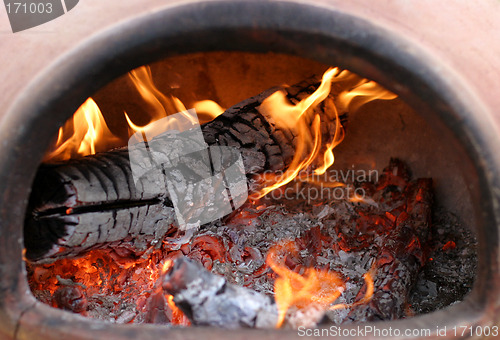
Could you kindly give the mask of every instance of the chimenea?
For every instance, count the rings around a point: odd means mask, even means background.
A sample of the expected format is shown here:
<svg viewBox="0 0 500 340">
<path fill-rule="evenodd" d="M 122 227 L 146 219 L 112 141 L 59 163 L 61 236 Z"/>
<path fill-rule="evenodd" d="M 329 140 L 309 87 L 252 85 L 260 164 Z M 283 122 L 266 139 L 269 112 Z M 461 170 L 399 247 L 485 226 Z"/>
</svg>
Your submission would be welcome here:
<svg viewBox="0 0 500 340">
<path fill-rule="evenodd" d="M 455 230 L 468 230 L 477 236 L 479 265 L 474 280 L 474 287 L 465 300 L 443 310 L 398 321 L 364 324 L 382 329 L 430 329 L 430 334 L 420 334 L 421 338 L 437 337 L 447 326 L 447 336 L 475 335 L 478 329 L 492 331 L 498 318 L 494 279 L 498 272 L 498 228 L 496 222 L 494 189 L 497 177 L 494 149 L 496 139 L 487 108 L 452 71 L 443 66 L 429 53 L 381 26 L 330 6 L 321 7 L 290 2 L 223 2 L 214 1 L 168 7 L 122 25 L 119 34 L 112 30 L 98 37 L 58 62 L 26 90 L 30 97 L 22 96 L 9 110 L 1 130 L 23 118 L 19 135 L 6 134 L 8 143 L 16 143 L 16 150 L 26 150 L 21 157 L 13 151 L 5 151 L 3 163 L 21 170 L 17 173 L 5 170 L 2 230 L 9 229 L 21 242 L 6 243 L 3 251 L 6 259 L 19 257 L 19 261 L 4 261 L 10 270 L 4 277 L 6 314 L 20 316 L 6 319 L 14 320 L 16 337 L 45 336 L 64 337 L 69 327 L 85 328 L 82 338 L 115 334 L 121 337 L 140 335 L 152 337 L 165 332 L 194 338 L 201 331 L 198 327 L 168 329 L 164 326 L 112 325 L 40 304 L 27 289 L 28 278 L 36 272 L 24 272 L 20 246 L 26 245 L 25 258 L 32 263 L 54 250 L 50 247 L 42 248 L 39 254 L 30 253 L 31 236 L 20 233 L 27 214 L 31 213 L 30 192 L 37 193 L 36 174 L 50 143 L 57 135 L 57 130 L 90 95 L 94 98 L 104 113 L 113 100 L 122 100 L 125 94 L 108 97 L 105 91 L 120 90 L 119 80 L 110 81 L 142 65 L 151 64 L 153 71 L 164 69 L 182 59 L 226 65 L 252 60 L 246 67 L 250 69 L 262 63 L 275 70 L 281 58 L 301 69 L 296 76 L 270 83 L 263 82 L 255 93 L 248 92 L 236 101 L 219 103 L 226 109 L 247 98 L 254 98 L 269 87 L 289 83 L 288 100 L 294 105 L 303 98 L 293 98 L 293 87 L 314 74 L 321 76 L 328 66 L 339 66 L 338 73 L 345 69 L 356 73 L 360 79 L 372 79 L 397 95 L 399 99 L 386 98 L 359 108 L 359 113 L 344 117 L 341 112 L 330 121 L 332 127 L 323 131 L 318 128 L 317 136 L 326 134 L 336 141 L 336 123 L 341 122 L 345 132 L 345 140 L 334 148 L 336 166 L 347 171 L 353 165 L 380 171 L 381 177 L 371 183 L 387 189 L 379 194 L 389 204 L 398 192 L 404 192 L 404 209 L 394 215 L 396 208 L 384 212 L 384 221 L 396 222 L 408 206 L 417 207 L 423 216 L 431 213 L 456 214 L 458 223 L 445 218 L 431 225 L 445 224 Z M 307 246 L 301 249 L 282 242 L 271 248 L 269 267 L 277 274 L 281 252 L 291 254 L 314 250 L 318 238 L 327 243 L 343 244 L 341 240 L 327 240 L 320 227 L 305 226 L 306 233 L 296 236 L 294 240 Z M 208 283 L 219 281 L 194 263 L 174 259 L 173 263 L 158 261 L 165 265 L 161 287 L 175 298 L 177 273 L 192 269 Z M 75 280 L 59 276 L 56 300 L 77 313 L 88 309 L 83 300 L 84 288 Z M 373 279 L 370 275 L 371 263 L 367 262 L 356 298 L 349 303 L 368 302 Z M 211 327 L 210 336 L 274 336 L 275 332 L 250 330 L 229 331 Z M 429 260 L 428 253 L 419 255 L 421 239 L 408 235 L 400 254 L 405 251 L 415 259 Z M 442 234 L 441 253 L 456 251 L 459 241 Z M 236 212 L 280 216 L 268 211 L 270 204 Z M 233 214 L 225 222 L 251 222 L 263 217 L 237 216 Z M 320 265 L 299 268 L 287 263 L 287 268 L 302 276 Z M 139 121 L 144 115 L 127 110 L 134 125 L 141 126 L 148 121 Z M 197 244 L 202 249 L 219 249 L 210 237 Z M 258 256 L 242 245 L 244 259 L 256 260 Z M 428 284 L 420 287 L 420 293 L 432 295 L 435 288 Z M 317 216 L 332 214 L 322 206 L 312 209 Z M 53 206 L 58 211 L 39 210 L 42 217 L 61 212 L 59 206 Z M 445 209 L 440 212 L 432 202 L 431 192 L 435 192 L 435 201 Z M 454 333 L 463 327 L 474 329 L 470 334 Z M 331 282 L 337 280 L 315 271 L 316 276 Z M 330 323 L 319 320 L 319 330 L 330 327 Z M 282 336 L 299 335 L 296 331 L 281 331 Z M 225 282 L 228 292 L 240 286 Z M 370 229 L 369 221 L 382 224 L 365 216 L 366 228 Z M 369 196 L 374 201 L 356 202 L 361 205 L 380 202 Z M 64 211 L 65 216 L 74 217 L 76 213 Z M 120 249 L 114 261 L 125 255 Z M 467 268 L 473 270 L 473 255 Z M 371 194 L 376 196 L 379 189 L 376 185 Z M 345 292 L 346 282 L 337 284 Z M 425 178 L 432 178 L 434 185 L 425 182 Z M 312 86 L 308 94 L 314 93 L 318 87 Z M 279 14 L 271 20 L 267 13 Z M 247 52 L 207 52 L 226 50 Z M 255 76 L 254 72 L 242 73 L 246 76 Z M 115 205 L 106 205 L 106 209 L 113 210 Z M 218 82 L 206 78 L 206 84 Z M 316 124 L 313 115 L 309 127 Z M 192 300 L 182 300 L 192 307 Z M 282 149 L 280 153 L 267 153 L 286 156 Z M 149 317 L 160 319 L 161 313 Z M 263 78 L 270 73 L 257 73 Z M 332 300 L 339 291 L 332 291 Z M 422 300 L 421 309 L 428 308 Z M 294 59 L 295 54 L 306 59 Z M 355 326 L 344 326 L 348 331 Z M 188 53 L 206 51 L 197 55 Z M 79 209 L 77 205 L 68 208 Z"/>
</svg>

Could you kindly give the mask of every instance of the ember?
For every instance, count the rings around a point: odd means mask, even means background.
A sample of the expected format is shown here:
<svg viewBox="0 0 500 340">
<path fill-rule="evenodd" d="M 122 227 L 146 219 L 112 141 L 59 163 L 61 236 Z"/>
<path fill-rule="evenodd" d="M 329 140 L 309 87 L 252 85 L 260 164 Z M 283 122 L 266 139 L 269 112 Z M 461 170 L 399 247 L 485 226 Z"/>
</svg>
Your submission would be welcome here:
<svg viewBox="0 0 500 340">
<path fill-rule="evenodd" d="M 308 206 L 305 202 L 296 201 L 292 204 L 301 207 L 301 213 L 292 213 L 290 203 L 278 205 L 274 199 L 264 199 L 257 209 L 250 203 L 228 218 L 205 226 L 181 244 L 170 243 L 168 239 L 146 259 L 130 259 L 117 257 L 111 250 L 93 250 L 84 258 L 59 260 L 51 264 L 32 266 L 30 272 L 32 288 L 39 298 L 52 305 L 58 298 L 55 292 L 62 287 L 80 287 L 88 302 L 88 316 L 130 322 L 154 322 L 187 324 L 187 319 L 175 308 L 176 296 L 158 294 L 159 281 L 168 259 L 186 256 L 202 264 L 205 268 L 225 277 L 228 283 L 245 286 L 257 292 L 275 297 L 279 309 L 278 326 L 285 322 L 294 327 L 304 324 L 315 325 L 325 313 L 335 321 L 340 322 L 378 318 L 390 319 L 404 316 L 408 295 L 420 267 L 424 264 L 428 234 L 431 198 L 429 180 L 410 181 L 406 169 L 399 161 L 393 161 L 377 184 L 363 183 L 372 188 L 371 203 L 340 201 Z M 297 315 L 303 315 L 312 308 L 316 310 L 312 320 L 297 320 Z M 190 320 L 200 324 L 206 324 L 201 320 Z M 387 298 L 394 302 L 387 304 Z"/>
</svg>

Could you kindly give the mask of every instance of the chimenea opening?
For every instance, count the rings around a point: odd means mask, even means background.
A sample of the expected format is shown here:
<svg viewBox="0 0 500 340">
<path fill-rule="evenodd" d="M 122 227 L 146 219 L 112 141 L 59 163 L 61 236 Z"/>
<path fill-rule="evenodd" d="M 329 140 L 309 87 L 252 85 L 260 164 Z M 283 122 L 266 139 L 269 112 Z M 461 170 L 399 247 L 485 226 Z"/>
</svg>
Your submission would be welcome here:
<svg viewBox="0 0 500 340">
<path fill-rule="evenodd" d="M 300 328 L 399 319 L 430 312 L 460 301 L 472 287 L 476 269 L 476 249 L 467 174 L 462 174 L 459 164 L 465 156 L 392 92 L 349 71 L 331 67 L 302 58 L 271 53 L 209 52 L 174 57 L 132 70 L 92 95 L 60 129 L 56 141 L 47 153 L 35 179 L 25 224 L 25 241 L 29 283 L 34 295 L 46 304 L 107 322 L 255 328 Z M 221 155 L 221 169 L 209 171 L 206 177 L 222 174 L 231 210 L 216 204 L 210 195 L 224 195 L 215 180 L 191 175 L 195 168 L 217 164 L 218 149 L 237 150 L 241 161 L 227 164 Z M 195 124 L 184 130 L 182 123 L 196 117 L 211 158 L 188 150 L 194 138 L 183 136 L 197 129 Z M 232 173 L 236 164 L 242 176 Z M 174 167 L 168 157 L 178 158 Z M 154 177 L 155 166 L 162 173 Z M 185 205 L 198 207 L 195 213 Z"/>
<path fill-rule="evenodd" d="M 452 71 L 410 41 L 366 21 L 335 10 L 288 2 L 212 2 L 168 7 L 119 25 L 91 38 L 52 65 L 21 93 L 19 101 L 8 110 L 9 124 L 20 126 L 17 134 L 5 134 L 7 142 L 17 146 L 2 154 L 3 163 L 20 171 L 5 173 L 3 187 L 15 209 L 2 209 L 2 220 L 12 234 L 1 250 L 9 259 L 3 280 L 7 295 L 5 303 L 15 336 L 63 338 L 78 331 L 80 337 L 155 338 L 162 336 L 231 338 L 301 336 L 293 327 L 310 326 L 330 330 L 330 325 L 340 325 L 347 333 L 356 328 L 356 323 L 343 323 L 351 311 L 360 308 L 357 314 L 364 316 L 376 300 L 377 267 L 396 262 L 417 270 L 408 275 L 392 267 L 394 273 L 413 284 L 399 286 L 391 275 L 385 290 L 388 305 L 403 296 L 405 302 L 387 310 L 400 313 L 397 318 L 352 318 L 366 326 L 399 331 L 387 337 L 409 337 L 405 330 L 424 330 L 416 338 L 432 338 L 443 333 L 454 338 L 453 328 L 487 326 L 491 334 L 497 317 L 498 225 L 494 189 L 498 183 L 498 165 L 494 156 L 497 138 L 488 122 L 482 119 L 483 106 Z M 89 285 L 72 276 L 59 275 L 54 264 L 24 264 L 23 259 L 42 262 L 67 251 L 47 244 L 34 251 L 35 238 L 27 233 L 34 217 L 64 216 L 66 226 L 82 223 L 72 220 L 79 214 L 110 212 L 123 208 L 124 200 L 95 204 L 98 209 L 60 204 L 69 197 L 37 197 L 40 180 L 50 186 L 54 177 L 44 163 L 61 126 L 83 105 L 92 108 L 91 96 L 104 115 L 111 131 L 127 141 L 129 129 L 123 122 L 125 109 L 144 154 L 156 148 L 143 126 L 149 122 L 150 112 L 127 73 L 149 72 L 143 65 L 150 65 L 153 83 L 165 95 L 179 97 L 187 110 L 200 100 L 211 99 L 225 110 L 248 98 L 253 110 L 272 94 L 266 90 L 274 86 L 290 85 L 278 90 L 281 101 L 296 106 L 321 88 L 321 77 L 342 78 L 346 69 L 354 78 L 332 83 L 332 89 L 316 110 L 332 113 L 329 129 L 312 113 L 306 126 L 312 143 L 303 150 L 315 150 L 315 141 L 322 139 L 318 160 L 307 169 L 316 170 L 331 160 L 328 143 L 333 145 L 334 169 L 348 180 L 343 183 L 327 182 L 335 189 L 341 187 L 355 193 L 342 199 L 342 212 L 327 200 L 301 201 L 301 197 L 284 202 L 278 197 L 265 197 L 252 206 L 249 200 L 236 209 L 239 191 L 222 181 L 225 190 L 220 201 L 228 202 L 231 209 L 223 218 L 224 226 L 212 225 L 205 235 L 195 234 L 202 229 L 186 228 L 180 233 L 165 227 L 165 238 L 145 240 L 161 245 L 136 256 L 133 269 L 129 262 L 131 253 L 122 247 L 104 254 L 102 248 L 71 261 L 88 261 L 101 282 L 126 280 L 130 270 L 141 277 L 150 292 L 132 297 L 132 305 L 144 307 L 140 313 L 125 305 L 118 314 L 112 297 L 95 302 L 101 285 Z M 234 302 L 233 296 L 247 296 L 266 315 L 237 321 L 239 326 L 263 320 L 275 327 L 280 321 L 284 330 L 232 329 L 164 326 L 175 319 L 182 324 L 197 311 L 213 308 L 189 300 L 198 294 L 184 291 L 190 278 L 204 278 L 197 292 L 214 292 L 226 302 Z M 265 249 L 238 243 L 244 235 L 228 231 L 227 226 L 243 226 L 258 232 L 264 221 L 267 234 L 277 225 L 286 237 L 276 237 Z M 361 106 L 359 94 L 346 108 L 335 102 L 343 93 L 348 97 L 372 82 L 382 89 L 382 97 Z M 238 155 L 218 149 L 208 156 L 212 176 L 239 162 Z M 240 290 L 247 274 L 262 267 L 266 272 L 260 290 Z M 324 293 L 326 300 L 319 309 L 309 309 L 297 287 Z M 186 260 L 163 258 L 158 254 L 170 239 L 185 257 L 196 257 L 201 266 Z M 268 293 L 276 284 L 293 293 L 280 301 L 286 313 L 277 311 Z M 93 159 L 91 167 L 111 168 L 120 155 L 107 159 L 85 158 L 60 161 L 80 163 Z M 127 209 L 141 210 L 146 205 L 161 207 L 156 197 L 127 200 Z M 377 231 L 403 227 L 401 246 L 393 246 L 392 234 Z M 223 277 L 210 274 L 207 269 L 223 274 L 234 265 L 249 273 Z M 416 230 L 430 225 L 430 242 L 425 246 Z M 375 240 L 350 238 L 356 225 Z M 378 178 L 347 178 L 362 171 L 377 171 Z M 361 257 L 376 243 L 381 246 L 383 255 Z M 197 108 L 203 132 L 210 110 Z M 234 119 L 223 118 L 230 127 L 246 115 L 237 113 Z M 340 259 L 344 267 L 332 268 L 332 256 Z M 347 216 L 341 222 L 352 222 L 347 229 L 333 216 Z M 100 313 L 89 315 L 93 304 L 102 306 Z M 171 68 L 181 66 L 186 74 L 179 76 Z M 74 313 L 50 307 L 40 301 L 55 304 Z M 333 102 L 340 111 L 323 110 Z M 123 182 L 115 180 L 110 186 L 118 190 Z M 274 109 L 269 107 L 260 113 L 264 118 Z M 69 188 L 79 178 L 68 176 Z M 266 155 L 286 155 L 281 149 Z M 52 241 L 68 236 L 54 233 Z M 228 254 L 237 261 L 221 261 Z M 274 141 L 290 139 L 285 133 Z M 316 183 L 300 182 L 306 189 Z M 94 176 L 102 187 L 104 177 Z M 90 242 L 91 237 L 82 237 L 81 243 Z M 268 121 L 267 134 L 274 131 Z M 264 158 L 260 166 L 272 164 Z M 40 210 L 39 202 L 50 203 Z M 126 287 L 113 293 L 126 293 Z M 120 271 L 111 272 L 115 263 Z M 249 155 L 242 154 L 243 165 Z M 137 324 L 147 321 L 156 325 Z M 280 124 L 291 124 L 286 118 Z M 41 289 L 39 283 L 51 286 Z"/>
</svg>

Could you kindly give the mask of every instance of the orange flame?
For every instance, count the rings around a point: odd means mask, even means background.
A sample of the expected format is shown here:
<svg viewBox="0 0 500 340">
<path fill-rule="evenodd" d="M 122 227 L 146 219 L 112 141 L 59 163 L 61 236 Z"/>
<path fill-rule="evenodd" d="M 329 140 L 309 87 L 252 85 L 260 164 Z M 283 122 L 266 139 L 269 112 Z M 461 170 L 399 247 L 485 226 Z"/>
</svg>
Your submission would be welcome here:
<svg viewBox="0 0 500 340">
<path fill-rule="evenodd" d="M 152 112 L 149 123 L 143 126 L 139 126 L 134 124 L 126 112 L 124 113 L 127 122 L 133 133 L 137 132 L 146 133 L 150 138 L 172 129 L 179 129 L 178 123 L 175 119 L 163 120 L 161 119 L 173 114 L 179 113 L 194 123 L 191 115 L 185 113 L 187 110 L 183 103 L 175 96 L 163 94 L 154 84 L 151 69 L 147 66 L 142 66 L 129 72 L 129 77 L 145 102 L 152 108 Z M 194 108 L 201 116 L 209 118 L 201 120 L 201 122 L 210 121 L 222 113 L 224 109 L 214 102 L 210 100 L 205 100 L 194 103 Z"/>
<path fill-rule="evenodd" d="M 328 306 L 336 300 L 342 293 L 345 288 L 343 280 L 334 272 L 312 268 L 306 268 L 305 273 L 301 275 L 289 269 L 284 263 L 287 254 L 295 254 L 299 251 L 293 241 L 279 243 L 270 249 L 267 257 L 266 262 L 278 276 L 275 281 L 275 298 L 278 308 L 279 313 L 278 317 L 277 328 L 281 327 L 285 319 L 287 311 L 293 306 L 299 309 L 303 309 L 314 305 L 326 310 Z"/>
<path fill-rule="evenodd" d="M 86 156 L 115 147 L 126 144 L 126 140 L 122 141 L 109 130 L 100 109 L 92 98 L 88 98 L 68 121 L 59 129 L 57 141 L 44 158 L 43 162 L 67 160 L 77 156 Z M 169 120 L 164 124 L 152 124 L 172 114 L 185 112 L 186 108 L 180 100 L 174 96 L 164 94 L 155 86 L 149 66 L 143 66 L 129 72 L 129 77 L 144 101 L 150 108 L 150 122 L 143 126 L 135 125 L 125 111 L 124 115 L 130 129 L 129 137 L 136 132 L 147 132 L 148 136 L 152 137 L 171 129 L 177 128 L 175 120 Z M 212 100 L 203 100 L 194 103 L 193 107 L 199 114 L 201 123 L 211 121 L 225 110 Z M 188 119 L 192 119 L 192 115 L 185 115 Z"/>
<path fill-rule="evenodd" d="M 382 87 L 374 81 L 370 81 L 363 79 L 354 86 L 352 90 L 343 92 L 339 94 L 338 103 L 342 106 L 347 110 L 351 112 L 357 111 L 360 107 L 371 101 L 379 99 L 380 100 L 389 100 L 394 99 L 398 96 Z"/>
<path fill-rule="evenodd" d="M 199 117 L 200 124 L 211 121 L 212 120 L 221 114 L 226 110 L 219 105 L 219 104 L 211 100 L 204 100 L 193 103 L 193 107 L 196 111 Z"/>
<path fill-rule="evenodd" d="M 166 295 L 168 305 L 172 311 L 172 316 L 171 323 L 174 325 L 178 325 L 187 326 L 191 325 L 191 323 L 187 317 L 175 304 L 173 300 L 175 298 L 171 295 Z"/>
<path fill-rule="evenodd" d="M 363 297 L 359 300 L 351 304 L 337 304 L 330 307 L 329 309 L 332 310 L 347 308 L 351 308 L 360 305 L 365 304 L 371 301 L 375 289 L 374 286 L 374 282 L 373 278 L 375 270 L 375 266 L 372 266 L 372 267 L 368 272 L 363 275 L 363 277 L 365 281 L 366 290 Z"/>
<path fill-rule="evenodd" d="M 84 156 L 94 154 L 98 151 L 106 150 L 110 146 L 117 142 L 118 138 L 111 133 L 98 106 L 92 98 L 88 98 L 80 107 L 73 116 L 65 125 L 59 129 L 58 137 L 54 147 L 45 157 L 43 161 L 57 161 L 66 160 L 76 156 Z"/>
<path fill-rule="evenodd" d="M 297 178 L 301 180 L 314 181 L 311 177 L 324 174 L 334 163 L 335 159 L 333 151 L 344 139 L 344 129 L 339 118 L 339 112 L 355 112 L 363 105 L 375 99 L 393 99 L 397 96 L 374 82 L 363 79 L 357 82 L 351 90 L 342 92 L 322 113 L 328 121 L 335 121 L 335 129 L 330 141 L 324 141 L 325 146 L 322 145 L 321 136 L 320 115 L 314 112 L 314 108 L 329 96 L 332 82 L 348 81 L 356 77 L 347 71 L 339 72 L 338 68 L 330 68 L 324 74 L 320 85 L 314 93 L 294 105 L 289 102 L 284 91 L 277 91 L 263 101 L 259 109 L 263 112 L 272 117 L 278 127 L 292 130 L 297 134 L 296 151 L 290 164 L 284 173 L 280 175 L 268 174 L 262 175 L 260 178 L 265 187 L 257 194 L 257 198 L 261 198 L 270 192 L 288 183 Z M 307 169 L 315 163 L 316 167 L 310 175 L 302 171 Z M 309 126 L 308 122 L 314 113 L 313 125 Z"/>
<path fill-rule="evenodd" d="M 301 170 L 305 169 L 311 165 L 318 155 L 321 147 L 321 135 L 320 116 L 315 114 L 312 126 L 312 132 L 307 122 L 306 118 L 310 115 L 314 108 L 328 96 L 330 92 L 333 77 L 339 74 L 338 68 L 330 68 L 323 76 L 321 84 L 316 91 L 295 105 L 291 104 L 288 100 L 284 91 L 277 91 L 263 101 L 260 107 L 261 110 L 269 115 L 275 120 L 277 125 L 286 128 L 296 131 L 298 136 L 295 155 L 285 173 L 279 176 L 273 176 L 271 173 L 261 177 L 265 183 L 272 183 L 261 190 L 258 194 L 259 198 L 280 187 L 287 184 L 297 177 Z M 339 121 L 337 111 L 334 109 L 334 118 L 336 119 L 337 125 L 334 138 L 330 143 L 333 147 L 342 140 L 343 130 Z M 324 156 L 325 162 L 333 162 L 330 156 Z M 303 155 L 309 153 L 305 160 Z"/>
</svg>

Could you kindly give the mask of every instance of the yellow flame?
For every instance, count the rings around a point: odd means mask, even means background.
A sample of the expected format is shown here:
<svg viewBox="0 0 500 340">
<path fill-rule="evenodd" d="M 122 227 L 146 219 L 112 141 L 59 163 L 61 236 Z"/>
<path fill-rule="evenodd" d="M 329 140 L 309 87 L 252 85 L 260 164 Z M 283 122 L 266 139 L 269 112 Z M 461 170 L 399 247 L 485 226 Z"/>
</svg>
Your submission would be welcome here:
<svg viewBox="0 0 500 340">
<path fill-rule="evenodd" d="M 349 91 L 345 91 L 339 94 L 338 98 L 338 102 L 345 107 L 351 112 L 358 110 L 359 108 L 367 103 L 377 99 L 384 100 L 389 100 L 393 99 L 397 97 L 397 95 L 385 89 L 375 82 L 364 79 L 357 84 L 353 89 Z"/>
<path fill-rule="evenodd" d="M 58 136 L 54 149 L 45 156 L 44 161 L 55 161 L 66 160 L 76 156 L 84 156 L 94 154 L 98 151 L 105 150 L 107 146 L 117 142 L 118 138 L 111 133 L 98 106 L 92 98 L 88 98 L 75 113 L 72 118 L 65 125 L 59 129 Z"/>
<path fill-rule="evenodd" d="M 295 105 L 291 104 L 283 91 L 277 91 L 270 96 L 261 104 L 260 109 L 273 118 L 278 126 L 296 131 L 297 137 L 296 151 L 290 165 L 283 175 L 277 176 L 270 174 L 260 177 L 264 182 L 269 184 L 258 193 L 259 198 L 295 179 L 302 170 L 310 166 L 318 155 L 321 147 L 321 117 L 317 114 L 315 114 L 312 126 L 312 130 L 309 126 L 307 117 L 315 107 L 329 95 L 331 88 L 332 79 L 339 74 L 338 68 L 330 68 L 324 73 L 320 86 L 310 95 Z M 330 161 L 333 165 L 333 154 L 331 151 L 341 140 L 341 135 L 343 135 L 343 129 L 338 118 L 337 110 L 333 110 L 333 118 L 336 119 L 336 129 L 333 140 L 330 142 L 324 157 L 325 161 L 323 168 L 327 169 L 326 163 Z M 308 153 L 305 160 L 302 158 Z"/>
<path fill-rule="evenodd" d="M 370 302 L 373 297 L 374 289 L 375 291 L 374 285 L 374 281 L 373 277 L 375 272 L 375 267 L 373 266 L 368 272 L 363 275 L 364 281 L 365 279 L 366 290 L 364 295 L 362 299 L 361 299 L 356 302 L 349 304 L 338 304 L 334 305 L 329 308 L 331 310 L 335 310 L 339 309 L 350 308 Z"/>
<path fill-rule="evenodd" d="M 199 117 L 200 124 L 211 121 L 212 120 L 221 114 L 226 110 L 219 105 L 219 104 L 211 100 L 204 100 L 193 103 L 193 107 L 196 111 Z"/>
<path fill-rule="evenodd" d="M 330 68 L 324 74 L 320 85 L 315 92 L 294 105 L 288 101 L 285 91 L 278 91 L 266 98 L 259 108 L 262 112 L 271 117 L 279 128 L 292 130 L 296 136 L 295 154 L 287 169 L 282 175 L 269 174 L 261 175 L 260 179 L 264 186 L 255 196 L 259 198 L 280 187 L 289 183 L 296 178 L 314 182 L 314 176 L 323 174 L 335 163 L 334 149 L 344 140 L 345 132 L 339 118 L 339 111 L 343 113 L 348 112 L 353 113 L 363 105 L 373 100 L 380 99 L 387 100 L 396 98 L 397 96 L 374 82 L 363 79 L 357 81 L 350 91 L 341 92 L 336 99 L 325 104 L 325 108 L 322 113 L 324 120 L 316 113 L 312 124 L 308 123 L 315 107 L 329 96 L 332 82 L 351 81 L 357 77 L 346 70 L 339 72 L 338 68 Z M 322 145 L 322 139 L 321 127 L 317 122 L 322 121 L 335 122 L 335 129 L 329 140 Z M 301 170 L 307 170 L 311 166 L 316 168 L 310 173 Z"/>
<path fill-rule="evenodd" d="M 161 271 L 161 275 L 163 275 L 172 267 L 173 263 L 174 262 L 170 259 L 168 259 L 163 265 Z"/>
<path fill-rule="evenodd" d="M 345 287 L 343 280 L 334 272 L 312 268 L 306 268 L 304 274 L 301 275 L 291 270 L 285 265 L 283 256 L 297 253 L 296 244 L 292 241 L 282 242 L 272 247 L 269 251 L 266 262 L 278 276 L 275 281 L 275 298 L 279 313 L 276 328 L 281 327 L 285 319 L 286 314 L 290 307 L 295 307 L 299 309 L 307 308 L 313 305 L 325 310 L 341 295 Z"/>
<path fill-rule="evenodd" d="M 164 118 L 177 113 L 188 119 L 193 124 L 199 123 L 193 119 L 192 115 L 186 113 L 187 110 L 183 103 L 176 97 L 172 95 L 165 95 L 158 89 L 154 83 L 151 70 L 148 66 L 143 66 L 129 72 L 129 76 L 132 82 L 143 99 L 152 109 L 149 123 L 143 126 L 135 125 L 126 112 L 124 114 L 127 122 L 133 133 L 138 132 L 145 133 L 150 137 L 156 136 L 166 131 L 174 129 L 181 129 L 179 122 L 175 119 L 164 120 Z M 205 100 L 194 103 L 194 109 L 206 118 L 201 120 L 201 123 L 212 120 L 225 110 L 212 100 Z"/>
<path fill-rule="evenodd" d="M 177 98 L 171 95 L 166 96 L 154 84 L 151 70 L 149 66 L 142 66 L 129 72 L 129 77 L 130 79 L 145 102 L 151 106 L 152 110 L 150 114 L 150 117 L 152 121 L 158 120 L 168 115 L 187 110 L 182 102 Z"/>
</svg>

